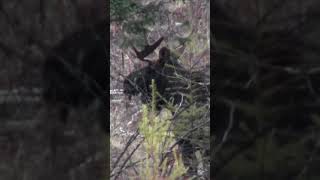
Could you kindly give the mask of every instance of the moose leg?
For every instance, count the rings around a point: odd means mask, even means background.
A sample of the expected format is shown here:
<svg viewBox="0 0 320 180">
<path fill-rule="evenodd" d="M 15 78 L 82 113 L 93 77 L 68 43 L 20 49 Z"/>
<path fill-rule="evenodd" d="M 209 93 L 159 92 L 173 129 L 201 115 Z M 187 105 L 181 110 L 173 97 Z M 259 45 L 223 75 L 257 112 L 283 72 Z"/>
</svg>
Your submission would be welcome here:
<svg viewBox="0 0 320 180">
<path fill-rule="evenodd" d="M 196 149 L 196 148 L 190 141 L 185 139 L 181 139 L 180 141 L 179 139 L 179 146 L 181 150 L 182 158 L 184 164 L 187 169 L 188 167 L 187 175 L 190 176 L 197 175 L 197 160 L 195 155 Z"/>
</svg>

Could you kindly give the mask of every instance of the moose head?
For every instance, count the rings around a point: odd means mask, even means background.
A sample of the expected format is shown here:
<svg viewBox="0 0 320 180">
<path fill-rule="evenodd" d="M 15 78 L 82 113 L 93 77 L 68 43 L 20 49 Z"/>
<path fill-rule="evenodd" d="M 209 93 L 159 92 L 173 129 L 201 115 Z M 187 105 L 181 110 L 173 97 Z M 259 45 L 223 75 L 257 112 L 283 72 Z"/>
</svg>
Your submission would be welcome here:
<svg viewBox="0 0 320 180">
<path fill-rule="evenodd" d="M 158 94 L 162 97 L 157 97 L 157 108 L 165 104 L 165 100 L 169 100 L 166 93 L 166 89 L 169 85 L 168 75 L 170 75 L 169 70 L 172 69 L 167 66 L 170 65 L 174 65 L 170 50 L 166 47 L 162 47 L 159 52 L 159 56 L 158 60 L 154 61 L 149 60 L 144 58 L 153 52 L 161 43 L 163 41 L 163 37 L 162 37 L 151 45 L 146 45 L 144 49 L 139 52 L 134 46 L 133 49 L 135 52 L 138 59 L 149 64 L 145 67 L 133 72 L 126 77 L 123 84 L 124 90 L 124 94 L 128 95 L 129 99 L 131 99 L 131 96 L 135 96 L 140 94 L 141 101 L 145 104 L 151 102 L 151 84 L 152 80 L 154 78 Z"/>
<path fill-rule="evenodd" d="M 191 72 L 185 69 L 178 61 L 178 57 L 173 53 L 166 47 L 162 47 L 159 52 L 159 56 L 156 61 L 152 61 L 144 58 L 153 52 L 160 44 L 163 40 L 163 36 L 161 38 L 151 45 L 146 45 L 142 51 L 138 51 L 134 46 L 133 49 L 136 53 L 136 57 L 140 60 L 148 63 L 148 65 L 140 69 L 129 74 L 125 79 L 123 85 L 124 92 L 131 100 L 131 96 L 135 96 L 140 95 L 141 102 L 145 104 L 150 103 L 151 99 L 151 83 L 153 78 L 155 81 L 156 87 L 158 94 L 156 101 L 158 110 L 169 102 L 170 102 L 174 105 L 181 103 L 186 102 L 184 97 L 186 94 L 190 94 L 193 90 L 197 89 L 196 94 L 203 96 L 201 101 L 198 97 L 197 102 L 202 101 L 204 96 L 205 98 L 208 93 L 208 85 L 203 86 L 204 82 L 204 72 Z M 198 90 L 206 92 L 199 93 Z"/>
</svg>

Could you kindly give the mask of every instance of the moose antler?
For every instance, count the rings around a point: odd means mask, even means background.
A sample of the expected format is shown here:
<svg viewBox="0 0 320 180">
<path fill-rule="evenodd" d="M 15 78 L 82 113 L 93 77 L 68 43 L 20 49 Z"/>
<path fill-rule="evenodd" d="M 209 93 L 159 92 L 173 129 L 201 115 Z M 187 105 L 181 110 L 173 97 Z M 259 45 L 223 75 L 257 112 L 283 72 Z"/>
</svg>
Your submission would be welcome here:
<svg viewBox="0 0 320 180">
<path fill-rule="evenodd" d="M 160 44 L 163 40 L 164 39 L 162 36 L 161 38 L 151 45 L 146 45 L 143 50 L 139 52 L 134 46 L 133 49 L 135 52 L 138 59 L 142 61 L 150 62 L 149 60 L 143 59 L 152 53 Z"/>
</svg>

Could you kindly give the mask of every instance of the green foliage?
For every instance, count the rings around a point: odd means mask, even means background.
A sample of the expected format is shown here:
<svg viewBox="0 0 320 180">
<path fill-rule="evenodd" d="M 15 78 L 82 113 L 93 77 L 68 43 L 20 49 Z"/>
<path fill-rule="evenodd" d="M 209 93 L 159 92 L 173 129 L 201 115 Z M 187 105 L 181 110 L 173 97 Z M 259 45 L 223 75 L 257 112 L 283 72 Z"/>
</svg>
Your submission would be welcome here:
<svg viewBox="0 0 320 180">
<path fill-rule="evenodd" d="M 210 128 L 208 124 L 203 122 L 207 119 L 202 117 L 208 112 L 208 107 L 204 106 L 200 107 L 195 104 L 194 104 L 187 108 L 176 118 L 174 131 L 176 136 L 179 137 L 184 136 L 187 134 L 192 143 L 195 144 L 199 145 L 201 147 L 207 147 L 210 137 Z"/>
<path fill-rule="evenodd" d="M 115 22 L 121 24 L 123 28 L 123 35 L 117 38 L 123 43 L 120 44 L 124 47 L 128 47 L 133 44 L 137 47 L 143 47 L 146 43 L 146 36 L 150 31 L 154 25 L 160 15 L 160 8 L 162 4 L 158 2 L 159 3 L 150 3 L 147 5 L 143 5 L 136 2 L 132 0 L 111 0 L 110 5 L 111 23 Z"/>
<path fill-rule="evenodd" d="M 164 157 L 164 152 L 166 152 L 174 142 L 174 137 L 169 130 L 170 125 L 171 113 L 169 112 L 165 113 L 161 116 L 155 116 L 155 106 L 156 86 L 154 80 L 152 80 L 152 106 L 150 113 L 147 106 L 143 104 L 143 113 L 142 120 L 139 126 L 140 133 L 144 136 L 144 141 L 143 146 L 146 151 L 146 160 L 143 162 L 146 163 L 142 166 L 141 173 L 139 176 L 140 179 L 156 179 L 165 178 L 170 180 L 174 180 L 179 177 L 186 173 L 186 169 L 184 166 L 181 155 L 177 151 L 172 152 L 174 161 L 174 164 L 172 170 L 168 163 L 171 160 L 167 157 Z M 162 163 L 161 162 L 161 158 L 165 158 Z"/>
<path fill-rule="evenodd" d="M 110 13 L 111 21 L 122 21 L 129 18 L 132 15 L 136 14 L 140 8 L 134 1 L 130 0 L 111 0 L 110 3 Z"/>
</svg>

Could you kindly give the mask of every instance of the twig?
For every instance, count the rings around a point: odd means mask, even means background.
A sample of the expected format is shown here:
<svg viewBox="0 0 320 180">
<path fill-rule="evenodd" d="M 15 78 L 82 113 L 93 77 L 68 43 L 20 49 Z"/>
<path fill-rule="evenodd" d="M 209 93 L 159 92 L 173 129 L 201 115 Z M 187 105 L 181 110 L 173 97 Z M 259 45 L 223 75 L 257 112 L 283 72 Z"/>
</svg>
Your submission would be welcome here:
<svg viewBox="0 0 320 180">
<path fill-rule="evenodd" d="M 122 158 L 129 147 L 138 136 L 139 134 L 138 130 L 136 130 L 135 134 L 132 135 L 128 141 L 124 149 L 118 157 L 115 163 L 114 164 L 112 169 L 111 172 L 112 173 L 115 169 L 120 161 L 121 157 Z"/>
<path fill-rule="evenodd" d="M 120 168 L 121 169 L 118 171 L 116 176 L 115 177 L 116 180 L 120 175 L 123 169 L 127 163 L 128 161 L 139 147 L 143 141 L 143 139 L 135 148 L 129 155 L 125 160 Z M 110 177 L 114 176 L 113 173 Z"/>
</svg>

